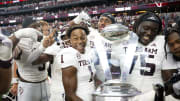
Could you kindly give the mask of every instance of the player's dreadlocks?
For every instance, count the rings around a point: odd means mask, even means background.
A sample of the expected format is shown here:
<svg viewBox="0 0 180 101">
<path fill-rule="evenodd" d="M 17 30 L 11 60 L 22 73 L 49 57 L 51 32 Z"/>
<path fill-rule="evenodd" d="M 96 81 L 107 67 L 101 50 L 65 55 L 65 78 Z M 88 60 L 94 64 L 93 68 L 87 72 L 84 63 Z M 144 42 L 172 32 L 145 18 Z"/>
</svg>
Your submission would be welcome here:
<svg viewBox="0 0 180 101">
<path fill-rule="evenodd" d="M 87 26 L 83 25 L 74 25 L 70 27 L 69 27 L 66 32 L 66 34 L 70 39 L 71 33 L 72 31 L 76 29 L 83 29 L 86 33 L 87 36 L 89 34 L 89 30 Z"/>
<path fill-rule="evenodd" d="M 142 22 L 146 21 L 150 21 L 158 23 L 159 25 L 158 33 L 161 31 L 162 27 L 162 23 L 160 17 L 159 19 L 159 15 L 158 17 L 155 13 L 151 12 L 147 12 L 145 13 L 139 17 L 140 18 L 136 20 L 134 26 L 133 27 L 133 31 L 136 32 L 137 30 L 137 29 Z"/>
<path fill-rule="evenodd" d="M 165 55 L 167 59 L 167 49 L 166 48 L 168 40 L 168 36 L 172 34 L 172 32 L 177 32 L 179 35 L 180 37 L 180 18 L 178 15 L 175 20 L 175 23 L 172 23 L 176 25 L 167 26 L 169 27 L 166 29 L 165 36 L 165 43 L 164 45 Z M 173 56 L 176 60 L 176 56 L 173 55 Z"/>
</svg>

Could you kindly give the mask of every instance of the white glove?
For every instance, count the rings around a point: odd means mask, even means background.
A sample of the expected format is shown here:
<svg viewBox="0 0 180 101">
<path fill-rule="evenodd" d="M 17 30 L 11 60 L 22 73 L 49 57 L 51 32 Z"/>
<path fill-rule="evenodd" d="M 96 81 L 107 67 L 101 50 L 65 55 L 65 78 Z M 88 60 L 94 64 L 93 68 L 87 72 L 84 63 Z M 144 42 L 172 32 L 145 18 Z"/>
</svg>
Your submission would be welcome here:
<svg viewBox="0 0 180 101">
<path fill-rule="evenodd" d="M 21 29 L 15 32 L 14 35 L 17 36 L 15 37 L 19 39 L 24 38 L 30 38 L 34 41 L 37 41 L 38 36 L 42 36 L 42 33 L 39 31 L 33 28 L 25 28 Z"/>
<path fill-rule="evenodd" d="M 86 12 L 82 11 L 77 17 L 73 19 L 74 23 L 79 24 L 84 21 L 90 21 L 91 18 L 90 17 Z"/>
</svg>

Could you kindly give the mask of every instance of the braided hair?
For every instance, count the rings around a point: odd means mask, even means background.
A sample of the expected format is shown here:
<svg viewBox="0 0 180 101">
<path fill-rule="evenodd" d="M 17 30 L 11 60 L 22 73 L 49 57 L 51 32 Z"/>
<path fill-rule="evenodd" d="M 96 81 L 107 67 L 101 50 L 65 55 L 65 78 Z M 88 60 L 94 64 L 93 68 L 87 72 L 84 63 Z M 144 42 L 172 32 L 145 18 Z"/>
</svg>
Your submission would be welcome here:
<svg viewBox="0 0 180 101">
<path fill-rule="evenodd" d="M 166 59 L 167 59 L 167 50 L 166 46 L 167 46 L 169 34 L 170 36 L 172 33 L 173 32 L 177 32 L 179 35 L 180 37 L 180 18 L 178 15 L 175 19 L 175 22 L 174 20 L 175 23 L 172 23 L 176 25 L 172 26 L 174 25 L 169 25 L 166 30 L 165 33 L 165 42 L 164 47 Z M 174 58 L 177 59 L 177 57 L 173 55 Z"/>
</svg>

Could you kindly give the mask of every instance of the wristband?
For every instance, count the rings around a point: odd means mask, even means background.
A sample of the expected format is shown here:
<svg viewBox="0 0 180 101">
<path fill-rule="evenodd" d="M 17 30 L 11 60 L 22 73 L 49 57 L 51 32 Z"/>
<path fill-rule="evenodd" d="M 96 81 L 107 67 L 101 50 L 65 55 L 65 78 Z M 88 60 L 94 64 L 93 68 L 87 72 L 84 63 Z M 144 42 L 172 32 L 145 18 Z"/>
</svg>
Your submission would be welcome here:
<svg viewBox="0 0 180 101">
<path fill-rule="evenodd" d="M 20 78 L 12 78 L 12 83 L 15 84 L 13 83 L 18 83 L 19 79 Z"/>
</svg>

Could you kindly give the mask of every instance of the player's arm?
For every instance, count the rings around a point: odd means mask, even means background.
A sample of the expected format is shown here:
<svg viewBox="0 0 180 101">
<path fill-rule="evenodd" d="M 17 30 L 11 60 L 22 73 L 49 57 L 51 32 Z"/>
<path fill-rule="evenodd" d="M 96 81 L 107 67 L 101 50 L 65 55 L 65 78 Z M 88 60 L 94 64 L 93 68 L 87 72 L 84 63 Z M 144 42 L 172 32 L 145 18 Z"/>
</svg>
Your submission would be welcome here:
<svg viewBox="0 0 180 101">
<path fill-rule="evenodd" d="M 73 26 L 71 25 L 79 24 L 84 21 L 87 21 L 91 19 L 90 17 L 86 12 L 82 11 L 79 15 L 75 17 L 72 21 L 68 22 L 68 25 Z"/>
<path fill-rule="evenodd" d="M 17 75 L 17 71 L 18 67 L 15 61 L 13 63 L 14 70 L 13 68 L 13 73 L 12 84 L 13 84 L 10 90 L 11 93 L 15 96 L 17 96 L 18 84 L 19 79 Z"/>
<path fill-rule="evenodd" d="M 32 62 L 32 65 L 42 64 L 48 62 L 49 61 L 53 61 L 53 56 L 51 55 L 47 55 L 49 54 L 42 53 L 36 60 Z"/>
<path fill-rule="evenodd" d="M 9 89 L 12 76 L 11 67 L 11 60 L 5 61 L 0 60 L 0 95 L 1 95 L 7 92 Z"/>
<path fill-rule="evenodd" d="M 168 81 L 173 75 L 173 73 L 177 73 L 177 69 L 170 69 L 166 70 L 162 70 L 161 74 L 162 72 L 162 78 L 164 82 Z"/>
<path fill-rule="evenodd" d="M 5 93 L 9 90 L 11 79 L 12 74 L 11 70 L 11 66 L 5 67 L 7 66 L 0 65 L 0 95 L 1 95 Z"/>
<path fill-rule="evenodd" d="M 83 100 L 76 95 L 77 83 L 78 83 L 77 80 L 77 69 L 75 67 L 71 66 L 70 66 L 66 68 L 62 68 L 62 78 L 65 91 L 65 93 L 67 101 L 81 101 Z"/>
<path fill-rule="evenodd" d="M 25 38 L 30 38 L 35 41 L 37 36 L 40 35 L 41 35 L 43 34 L 35 29 L 31 28 L 32 29 L 21 29 L 15 32 L 14 33 L 13 35 L 8 38 L 12 41 L 13 45 L 13 50 L 15 48 L 20 39 Z M 29 32 L 30 31 L 33 33 L 29 34 Z"/>
<path fill-rule="evenodd" d="M 48 36 L 44 38 L 42 43 L 39 48 L 36 49 L 28 56 L 27 63 L 32 63 L 30 64 L 34 63 L 32 64 L 38 64 L 37 60 L 38 62 L 39 60 L 39 56 L 41 60 L 43 58 L 41 57 L 40 57 L 47 47 L 52 45 L 55 41 L 54 39 L 54 35 L 56 30 L 52 30 L 54 31 Z"/>
<path fill-rule="evenodd" d="M 172 83 L 166 84 L 166 83 L 169 79 L 170 81 L 170 79 L 173 75 L 173 73 L 177 73 L 177 69 L 170 69 L 168 70 L 162 70 L 162 77 L 165 84 L 165 89 L 166 95 L 173 94 L 174 92 L 173 87 L 173 83 L 171 84 Z"/>
</svg>

